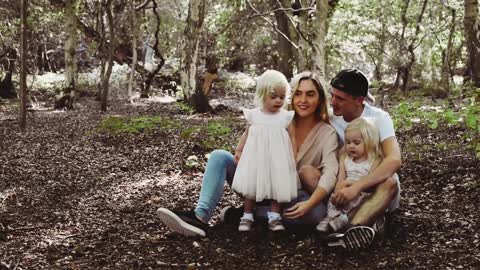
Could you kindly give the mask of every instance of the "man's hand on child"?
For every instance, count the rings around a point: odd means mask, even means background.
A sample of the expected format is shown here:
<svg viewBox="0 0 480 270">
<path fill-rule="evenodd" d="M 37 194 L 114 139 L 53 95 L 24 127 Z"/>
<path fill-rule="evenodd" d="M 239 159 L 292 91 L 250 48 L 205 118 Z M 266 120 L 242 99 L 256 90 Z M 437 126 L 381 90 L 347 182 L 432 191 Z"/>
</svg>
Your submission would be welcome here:
<svg viewBox="0 0 480 270">
<path fill-rule="evenodd" d="M 335 191 L 338 191 L 346 187 L 348 187 L 352 185 L 353 181 L 352 181 L 349 179 L 344 179 L 346 180 L 341 180 L 337 181 L 337 183 L 335 187 Z"/>
</svg>

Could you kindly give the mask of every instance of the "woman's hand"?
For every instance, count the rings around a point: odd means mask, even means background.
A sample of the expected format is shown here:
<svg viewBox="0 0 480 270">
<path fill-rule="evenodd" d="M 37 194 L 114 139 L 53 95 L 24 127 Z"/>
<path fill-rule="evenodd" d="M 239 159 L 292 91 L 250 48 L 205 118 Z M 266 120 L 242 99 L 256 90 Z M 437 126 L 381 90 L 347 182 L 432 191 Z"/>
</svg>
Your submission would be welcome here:
<svg viewBox="0 0 480 270">
<path fill-rule="evenodd" d="M 303 216 L 309 211 L 311 207 L 308 205 L 307 201 L 303 201 L 296 204 L 292 207 L 285 210 L 283 214 L 283 216 L 290 219 L 294 219 L 299 218 Z"/>
</svg>

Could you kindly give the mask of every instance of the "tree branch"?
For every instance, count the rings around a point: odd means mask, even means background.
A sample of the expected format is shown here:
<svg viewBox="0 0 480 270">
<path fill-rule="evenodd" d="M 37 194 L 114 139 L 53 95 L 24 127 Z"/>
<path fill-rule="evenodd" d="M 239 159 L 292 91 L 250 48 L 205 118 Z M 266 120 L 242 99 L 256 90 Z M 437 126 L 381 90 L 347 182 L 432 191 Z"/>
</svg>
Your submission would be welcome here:
<svg viewBox="0 0 480 270">
<path fill-rule="evenodd" d="M 139 5 L 134 8 L 135 10 L 136 11 L 137 11 L 145 7 L 150 1 L 151 0 L 146 0 L 141 4 Z"/>
<path fill-rule="evenodd" d="M 298 50 L 299 48 L 300 47 L 296 44 L 290 39 L 281 31 L 278 28 L 273 22 L 268 19 L 257 10 L 256 10 L 250 2 L 251 1 L 246 0 L 246 1 L 250 8 L 258 14 L 263 19 L 269 24 L 272 26 L 273 26 L 277 33 L 278 33 L 284 37 L 288 42 L 292 44 L 293 47 Z"/>
</svg>

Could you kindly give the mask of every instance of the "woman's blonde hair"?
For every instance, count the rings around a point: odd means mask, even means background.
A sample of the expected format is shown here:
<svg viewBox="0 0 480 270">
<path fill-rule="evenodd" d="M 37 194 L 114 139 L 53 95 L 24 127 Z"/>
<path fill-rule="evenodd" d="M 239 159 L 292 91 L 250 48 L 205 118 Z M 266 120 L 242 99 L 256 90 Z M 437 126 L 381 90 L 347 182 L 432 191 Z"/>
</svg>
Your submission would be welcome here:
<svg viewBox="0 0 480 270">
<path fill-rule="evenodd" d="M 301 81 L 310 80 L 313 82 L 319 95 L 319 103 L 316 109 L 315 114 L 316 119 L 324 122 L 329 124 L 329 119 L 328 110 L 329 106 L 325 89 L 322 84 L 319 75 L 315 73 L 309 71 L 305 71 L 298 74 L 293 77 L 290 84 L 293 90 L 292 95 L 291 103 L 293 103 L 293 99 L 295 98 L 295 93 L 297 90 Z M 289 108 L 293 109 L 293 105 Z"/>
<path fill-rule="evenodd" d="M 349 132 L 355 131 L 359 131 L 362 135 L 366 150 L 368 155 L 368 159 L 372 160 L 376 163 L 383 161 L 383 154 L 382 149 L 380 143 L 380 139 L 379 132 L 376 126 L 369 120 L 363 117 L 358 117 L 349 123 L 344 131 L 345 135 Z M 343 150 L 346 154 L 346 144 Z"/>
<path fill-rule="evenodd" d="M 274 70 L 266 70 L 262 75 L 257 78 L 255 95 L 254 102 L 257 107 L 263 108 L 264 104 L 265 98 L 267 94 L 273 92 L 277 88 L 285 88 L 286 93 L 285 94 L 285 101 L 289 99 L 291 89 L 287 79 L 281 72 Z M 286 101 L 284 104 L 285 109 L 287 105 L 288 105 Z"/>
</svg>

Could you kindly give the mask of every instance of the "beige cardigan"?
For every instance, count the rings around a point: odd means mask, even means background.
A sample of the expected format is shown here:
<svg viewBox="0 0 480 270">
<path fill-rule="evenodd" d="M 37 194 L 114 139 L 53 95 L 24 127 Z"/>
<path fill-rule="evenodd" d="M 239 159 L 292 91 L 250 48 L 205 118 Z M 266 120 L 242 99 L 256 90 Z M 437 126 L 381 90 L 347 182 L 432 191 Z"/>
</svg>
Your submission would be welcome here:
<svg viewBox="0 0 480 270">
<path fill-rule="evenodd" d="M 338 138 L 335 129 L 331 126 L 323 122 L 319 122 L 310 131 L 302 144 L 298 147 L 297 164 L 297 170 L 301 168 L 304 165 L 311 165 L 319 169 L 321 173 L 321 175 L 318 186 L 323 188 L 329 194 L 334 188 L 336 183 L 338 170 L 338 160 L 337 156 Z"/>
</svg>

